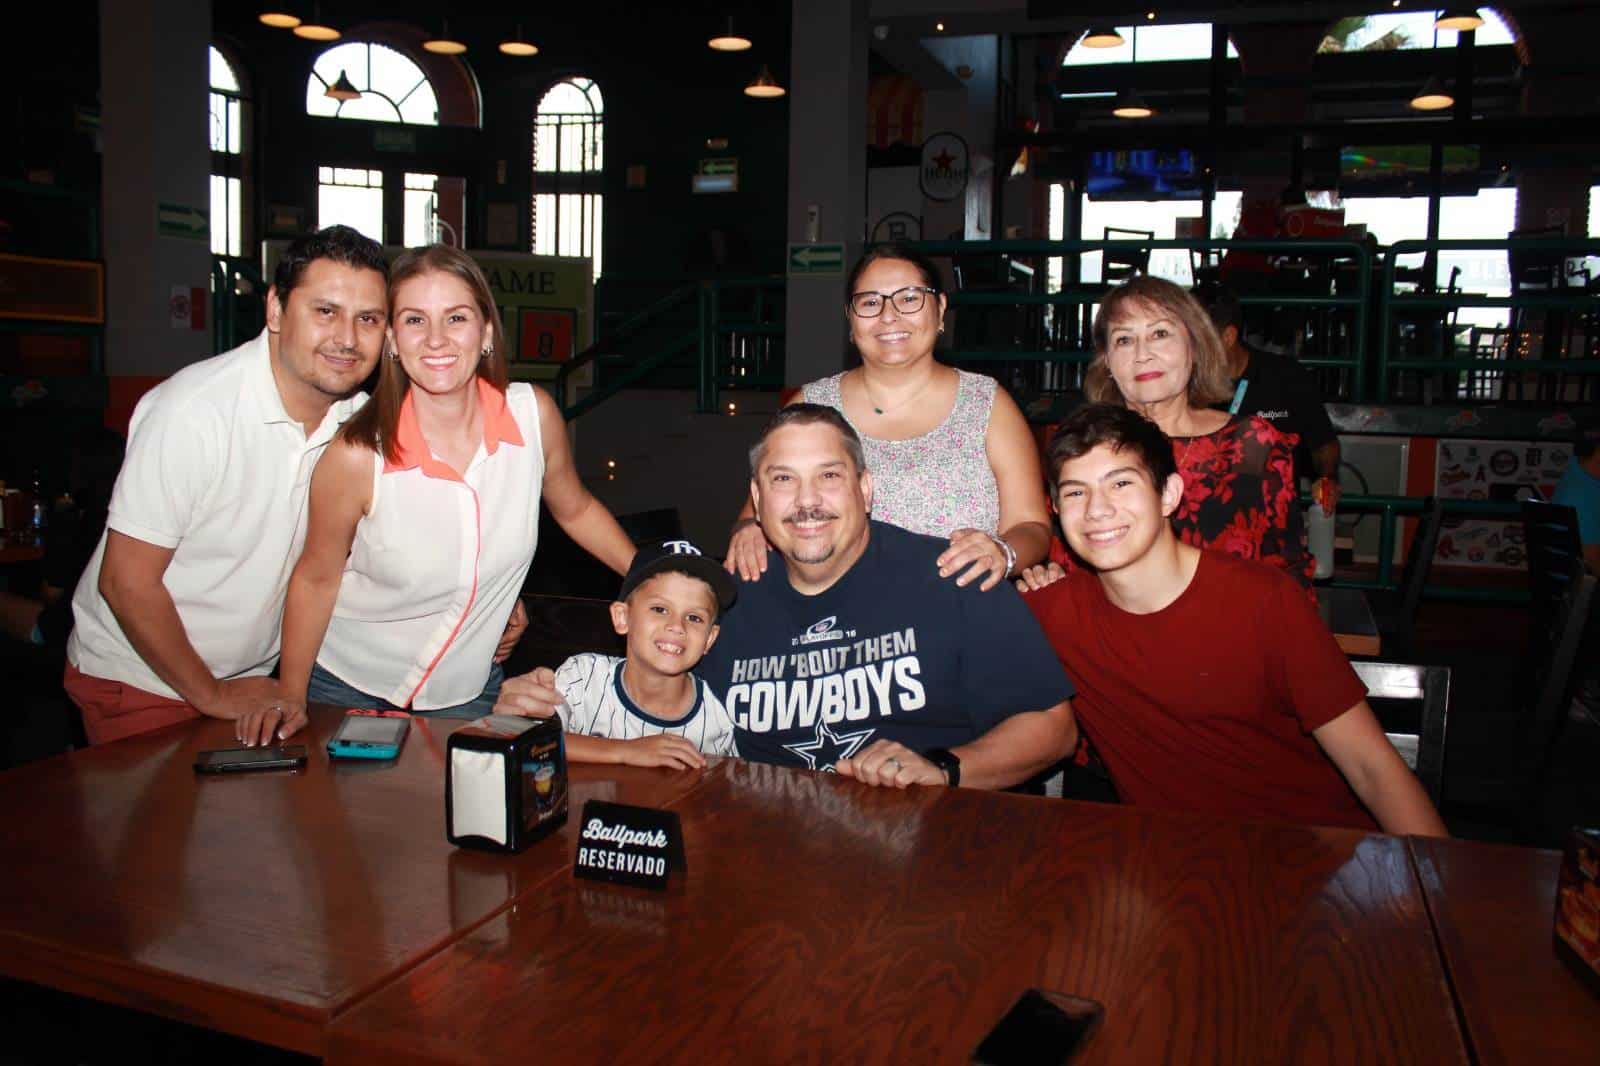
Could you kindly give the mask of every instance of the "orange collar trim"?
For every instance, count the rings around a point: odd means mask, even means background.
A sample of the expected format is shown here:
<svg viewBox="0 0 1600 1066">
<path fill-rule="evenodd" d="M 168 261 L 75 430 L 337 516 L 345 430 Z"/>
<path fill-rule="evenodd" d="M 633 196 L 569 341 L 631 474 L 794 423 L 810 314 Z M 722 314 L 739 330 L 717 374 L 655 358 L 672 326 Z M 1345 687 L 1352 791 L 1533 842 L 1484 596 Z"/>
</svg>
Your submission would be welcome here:
<svg viewBox="0 0 1600 1066">
<path fill-rule="evenodd" d="M 384 464 L 384 474 L 419 468 L 425 476 L 452 480 L 461 480 L 459 473 L 432 455 L 418 424 L 413 403 L 413 393 L 408 390 L 401 407 L 397 421 L 395 439 L 397 458 Z M 510 410 L 504 393 L 480 376 L 476 380 L 483 425 L 483 445 L 487 454 L 493 455 L 501 443 L 521 447 L 527 446 L 518 425 Z"/>
</svg>

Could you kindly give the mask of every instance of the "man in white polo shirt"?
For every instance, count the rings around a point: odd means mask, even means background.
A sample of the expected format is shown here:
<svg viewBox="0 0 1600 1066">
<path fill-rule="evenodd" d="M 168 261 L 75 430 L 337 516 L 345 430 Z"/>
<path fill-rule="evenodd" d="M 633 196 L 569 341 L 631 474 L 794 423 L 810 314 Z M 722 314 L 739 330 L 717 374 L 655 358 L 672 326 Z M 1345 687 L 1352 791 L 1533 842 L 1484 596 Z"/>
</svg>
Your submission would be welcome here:
<svg viewBox="0 0 1600 1066">
<path fill-rule="evenodd" d="M 265 332 L 236 349 L 185 368 L 142 397 L 132 417 L 126 457 L 113 493 L 105 533 L 76 590 L 65 685 L 83 713 L 86 733 L 93 744 L 110 741 L 202 715 L 233 720 L 277 694 L 270 674 L 275 665 L 286 584 L 304 541 L 307 492 L 313 468 L 331 437 L 365 399 L 355 390 L 375 367 L 386 330 L 386 265 L 380 246 L 349 227 L 333 226 L 297 240 L 285 250 L 267 295 Z"/>
</svg>

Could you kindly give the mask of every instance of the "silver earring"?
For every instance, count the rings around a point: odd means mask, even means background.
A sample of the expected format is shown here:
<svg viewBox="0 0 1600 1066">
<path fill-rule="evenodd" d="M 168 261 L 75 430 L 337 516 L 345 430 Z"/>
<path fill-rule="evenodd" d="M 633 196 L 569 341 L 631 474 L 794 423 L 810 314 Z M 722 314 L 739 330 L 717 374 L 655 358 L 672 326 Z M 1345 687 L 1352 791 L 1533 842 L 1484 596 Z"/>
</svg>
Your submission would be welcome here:
<svg viewBox="0 0 1600 1066">
<path fill-rule="evenodd" d="M 942 335 L 945 331 L 945 326 L 941 323 L 938 328 L 938 333 Z"/>
<path fill-rule="evenodd" d="M 398 354 L 397 350 L 391 348 L 386 353 L 388 358 L 392 360 L 398 360 Z"/>
<path fill-rule="evenodd" d="M 493 344 L 488 344 L 480 351 L 480 359 L 486 359 L 493 356 L 494 352 L 494 348 Z"/>
</svg>

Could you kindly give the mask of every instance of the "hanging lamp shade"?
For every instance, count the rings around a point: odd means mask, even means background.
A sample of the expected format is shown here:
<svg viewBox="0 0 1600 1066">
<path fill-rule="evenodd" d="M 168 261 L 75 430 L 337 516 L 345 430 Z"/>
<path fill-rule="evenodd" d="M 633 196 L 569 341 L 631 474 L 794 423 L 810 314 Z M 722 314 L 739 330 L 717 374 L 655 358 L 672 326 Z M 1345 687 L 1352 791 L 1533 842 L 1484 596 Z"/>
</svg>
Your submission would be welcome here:
<svg viewBox="0 0 1600 1066">
<path fill-rule="evenodd" d="M 1152 117 L 1156 112 L 1136 90 L 1130 88 L 1120 91 L 1113 102 L 1113 113 L 1116 117 L 1131 119 L 1142 119 Z"/>
<path fill-rule="evenodd" d="M 1442 10 L 1435 23 L 1436 28 L 1441 29 L 1454 30 L 1459 32 L 1475 30 L 1481 27 L 1485 21 L 1475 8 L 1455 8 Z"/>
<path fill-rule="evenodd" d="M 357 90 L 349 79 L 346 71 L 341 71 L 339 78 L 326 88 L 324 95 L 329 98 L 341 101 L 348 101 L 359 99 L 362 94 Z"/>
<path fill-rule="evenodd" d="M 1119 47 L 1126 42 L 1114 27 L 1092 27 L 1079 43 L 1085 47 L 1094 48 L 1112 48 Z"/>
<path fill-rule="evenodd" d="M 516 27 L 515 37 L 499 43 L 498 50 L 504 54 L 519 57 L 528 57 L 538 54 L 538 47 L 524 39 L 523 28 L 519 22 Z"/>
<path fill-rule="evenodd" d="M 786 90 L 776 82 L 772 76 L 768 67 L 764 64 L 755 79 L 746 86 L 743 91 L 745 95 L 757 98 L 777 98 L 786 95 Z"/>
<path fill-rule="evenodd" d="M 1454 97 L 1446 91 L 1438 77 L 1430 75 L 1419 90 L 1408 103 L 1411 108 L 1420 111 L 1437 111 L 1452 107 L 1455 102 Z"/>
<path fill-rule="evenodd" d="M 747 50 L 752 47 L 752 40 L 734 31 L 733 19 L 730 15 L 728 19 L 726 32 L 712 37 L 707 41 L 708 47 L 714 50 L 728 52 L 738 52 Z"/>
<path fill-rule="evenodd" d="M 287 11 L 276 10 L 261 13 L 258 17 L 261 23 L 270 27 L 292 29 L 300 25 L 302 21 L 299 17 Z"/>
<path fill-rule="evenodd" d="M 441 20 L 441 33 L 436 37 L 426 40 L 422 44 L 423 49 L 431 53 L 445 55 L 457 55 L 464 54 L 467 50 L 465 43 L 450 37 L 448 30 L 448 20 Z"/>
</svg>

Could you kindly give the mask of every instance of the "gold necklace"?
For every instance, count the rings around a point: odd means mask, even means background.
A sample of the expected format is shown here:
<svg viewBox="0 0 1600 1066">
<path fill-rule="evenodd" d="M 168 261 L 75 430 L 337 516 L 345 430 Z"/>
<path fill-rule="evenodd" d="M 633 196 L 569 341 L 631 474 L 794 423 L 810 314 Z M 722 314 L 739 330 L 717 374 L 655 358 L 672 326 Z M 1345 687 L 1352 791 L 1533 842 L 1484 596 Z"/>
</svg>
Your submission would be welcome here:
<svg viewBox="0 0 1600 1066">
<path fill-rule="evenodd" d="M 938 373 L 936 369 L 929 376 L 914 392 L 887 410 L 896 411 L 904 407 L 923 393 Z M 863 390 L 875 414 L 882 416 L 886 413 L 885 408 L 878 404 L 867 381 L 867 376 L 863 367 L 861 373 L 860 382 Z"/>
</svg>

